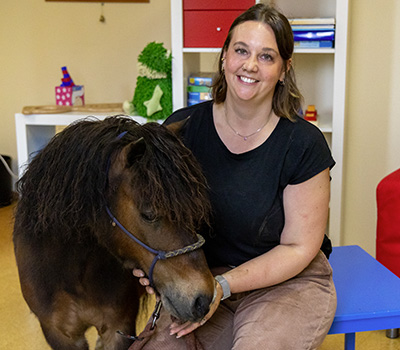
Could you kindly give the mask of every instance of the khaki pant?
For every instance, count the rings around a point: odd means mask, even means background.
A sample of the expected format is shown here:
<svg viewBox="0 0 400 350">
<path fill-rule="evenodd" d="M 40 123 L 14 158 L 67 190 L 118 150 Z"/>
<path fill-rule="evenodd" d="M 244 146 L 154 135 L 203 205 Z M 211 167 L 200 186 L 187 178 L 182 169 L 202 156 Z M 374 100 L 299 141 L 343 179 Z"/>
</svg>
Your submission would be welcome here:
<svg viewBox="0 0 400 350">
<path fill-rule="evenodd" d="M 323 253 L 319 252 L 317 256 L 305 270 L 297 276 L 281 284 L 263 289 L 245 293 L 235 294 L 229 299 L 222 302 L 214 315 L 206 324 L 195 331 L 196 335 L 206 350 L 305 350 L 316 349 L 320 346 L 331 326 L 336 311 L 336 293 L 332 278 L 332 271 L 328 261 Z M 143 349 L 162 350 L 186 350 L 186 344 L 183 338 L 177 339 L 169 334 L 170 317 L 164 310 L 157 324 L 157 331 Z"/>
</svg>

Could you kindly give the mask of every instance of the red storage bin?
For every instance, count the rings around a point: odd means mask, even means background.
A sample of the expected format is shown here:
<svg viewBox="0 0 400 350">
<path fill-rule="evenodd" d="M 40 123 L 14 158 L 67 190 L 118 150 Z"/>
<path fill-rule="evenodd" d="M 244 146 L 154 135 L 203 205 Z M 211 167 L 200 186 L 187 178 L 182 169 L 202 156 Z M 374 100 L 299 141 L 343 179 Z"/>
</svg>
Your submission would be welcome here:
<svg viewBox="0 0 400 350">
<path fill-rule="evenodd" d="M 255 0 L 183 0 L 183 45 L 187 48 L 221 48 L 228 33 L 230 27 L 235 18 L 255 4 Z"/>
<path fill-rule="evenodd" d="M 230 27 L 235 18 L 245 11 L 226 10 L 228 11 L 184 11 L 184 47 L 215 48 L 221 48 L 228 33 Z"/>
<path fill-rule="evenodd" d="M 400 277 L 400 169 L 398 169 L 381 180 L 377 187 L 376 193 L 377 199 L 377 227 L 376 250 L 376 259 L 399 277 Z"/>
</svg>

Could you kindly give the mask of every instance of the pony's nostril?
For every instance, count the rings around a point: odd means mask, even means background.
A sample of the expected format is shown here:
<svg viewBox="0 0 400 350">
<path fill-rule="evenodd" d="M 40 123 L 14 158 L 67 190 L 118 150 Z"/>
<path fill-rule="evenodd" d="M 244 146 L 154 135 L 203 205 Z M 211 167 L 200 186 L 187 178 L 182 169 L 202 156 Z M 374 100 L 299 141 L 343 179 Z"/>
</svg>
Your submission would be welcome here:
<svg viewBox="0 0 400 350">
<path fill-rule="evenodd" d="M 208 312 L 209 310 L 209 306 L 211 301 L 209 297 L 206 296 L 201 294 L 196 298 L 194 302 L 193 313 L 194 317 L 200 319 L 205 316 Z"/>
</svg>

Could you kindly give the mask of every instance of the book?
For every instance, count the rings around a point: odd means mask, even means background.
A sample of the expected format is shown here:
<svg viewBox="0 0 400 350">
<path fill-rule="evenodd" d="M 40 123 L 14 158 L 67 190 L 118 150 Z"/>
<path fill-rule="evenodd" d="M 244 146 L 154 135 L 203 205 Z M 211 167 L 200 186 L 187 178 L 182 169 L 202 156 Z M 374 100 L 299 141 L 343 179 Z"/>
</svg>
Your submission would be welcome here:
<svg viewBox="0 0 400 350">
<path fill-rule="evenodd" d="M 288 19 L 290 24 L 293 25 L 334 25 L 335 23 L 335 19 L 333 18 L 291 18 L 293 19 Z"/>
<path fill-rule="evenodd" d="M 333 48 L 334 46 L 334 41 L 329 40 L 325 41 L 326 40 L 317 41 L 313 41 L 310 40 L 306 41 L 295 41 L 294 44 L 295 49 L 298 48 L 305 48 L 309 49 L 316 48 Z"/>
<path fill-rule="evenodd" d="M 214 74 L 215 73 L 202 72 L 198 72 L 200 73 L 195 73 L 191 74 L 188 78 L 188 85 L 205 86 L 210 86 L 212 85 L 212 81 Z"/>
<path fill-rule="evenodd" d="M 187 88 L 187 92 L 211 92 L 211 87 L 202 85 L 188 85 Z"/>
<path fill-rule="evenodd" d="M 333 30 L 335 29 L 335 25 L 291 25 L 292 31 L 322 31 Z"/>
<path fill-rule="evenodd" d="M 297 31 L 293 32 L 294 40 L 295 41 L 333 41 L 335 36 L 335 32 L 333 30 L 329 30 L 327 31 Z"/>
<path fill-rule="evenodd" d="M 203 102 L 207 101 L 212 99 L 211 93 L 207 92 L 188 92 L 188 100 L 187 105 L 189 106 Z"/>
</svg>

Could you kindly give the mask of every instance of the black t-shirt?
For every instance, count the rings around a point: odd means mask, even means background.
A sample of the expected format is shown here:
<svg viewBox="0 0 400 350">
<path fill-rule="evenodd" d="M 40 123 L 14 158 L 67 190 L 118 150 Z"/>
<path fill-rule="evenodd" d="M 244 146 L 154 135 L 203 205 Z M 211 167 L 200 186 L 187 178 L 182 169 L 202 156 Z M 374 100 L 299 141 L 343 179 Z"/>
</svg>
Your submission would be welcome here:
<svg viewBox="0 0 400 350">
<path fill-rule="evenodd" d="M 200 163 L 210 186 L 210 196 L 212 207 L 212 229 L 205 232 L 206 240 L 204 250 L 210 266 L 238 265 L 270 250 L 280 244 L 280 236 L 284 226 L 283 191 L 287 185 L 304 182 L 325 169 L 333 167 L 335 163 L 323 134 L 317 127 L 300 118 L 294 122 L 282 117 L 269 137 L 262 145 L 248 152 L 237 154 L 230 152 L 218 136 L 213 120 L 213 102 L 209 101 L 176 111 L 166 120 L 165 125 L 190 117 L 183 130 L 183 141 Z M 332 246 L 326 236 L 322 249 L 328 257 Z"/>
</svg>

